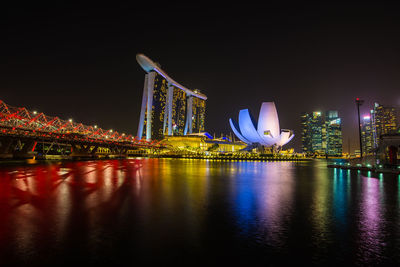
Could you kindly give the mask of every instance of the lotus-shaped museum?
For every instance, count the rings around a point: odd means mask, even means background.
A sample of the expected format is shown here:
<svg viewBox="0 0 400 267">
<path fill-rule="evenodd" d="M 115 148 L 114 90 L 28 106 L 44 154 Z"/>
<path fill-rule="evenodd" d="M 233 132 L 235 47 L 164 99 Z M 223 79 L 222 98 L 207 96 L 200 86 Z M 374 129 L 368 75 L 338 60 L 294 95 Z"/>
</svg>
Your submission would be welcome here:
<svg viewBox="0 0 400 267">
<path fill-rule="evenodd" d="M 268 147 L 274 146 L 275 147 L 281 147 L 289 142 L 294 136 L 293 131 L 284 129 L 280 130 L 280 129 L 277 111 L 274 102 L 263 102 L 260 111 L 257 124 L 248 109 L 240 110 L 238 123 L 232 119 L 229 119 L 231 127 L 235 135 L 242 141 L 250 145 L 260 145 Z"/>
</svg>

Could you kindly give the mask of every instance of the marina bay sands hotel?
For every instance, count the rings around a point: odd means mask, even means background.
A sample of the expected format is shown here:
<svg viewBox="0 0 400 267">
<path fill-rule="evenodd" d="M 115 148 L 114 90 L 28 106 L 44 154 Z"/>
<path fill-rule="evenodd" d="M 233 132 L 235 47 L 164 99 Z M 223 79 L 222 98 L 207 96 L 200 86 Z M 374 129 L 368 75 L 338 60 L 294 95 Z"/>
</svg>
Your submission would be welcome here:
<svg viewBox="0 0 400 267">
<path fill-rule="evenodd" d="M 205 117 L 205 100 L 208 98 L 197 90 L 192 90 L 185 87 L 175 81 L 171 78 L 155 63 L 143 54 L 139 54 L 135 57 L 140 66 L 146 71 L 140 116 L 137 135 L 140 138 L 146 138 L 146 140 L 161 140 L 166 135 L 185 135 L 204 131 Z"/>
</svg>

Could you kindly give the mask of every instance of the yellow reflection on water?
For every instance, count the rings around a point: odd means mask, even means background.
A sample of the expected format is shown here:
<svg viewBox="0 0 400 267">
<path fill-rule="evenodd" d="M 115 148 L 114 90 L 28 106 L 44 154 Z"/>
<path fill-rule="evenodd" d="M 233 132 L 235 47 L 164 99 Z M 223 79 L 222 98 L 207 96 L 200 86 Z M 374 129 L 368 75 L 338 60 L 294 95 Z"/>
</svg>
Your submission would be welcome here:
<svg viewBox="0 0 400 267">
<path fill-rule="evenodd" d="M 330 204 L 329 198 L 331 197 L 331 193 L 329 185 L 332 182 L 329 178 L 329 169 L 325 167 L 322 163 L 317 162 L 318 165 L 313 169 L 315 169 L 314 176 L 310 177 L 314 183 L 312 187 L 313 188 L 312 197 L 312 213 L 313 223 L 316 231 L 320 236 L 319 241 L 326 240 L 324 236 L 328 231 L 328 218 L 329 214 Z M 337 172 L 336 167 L 334 170 Z"/>
</svg>

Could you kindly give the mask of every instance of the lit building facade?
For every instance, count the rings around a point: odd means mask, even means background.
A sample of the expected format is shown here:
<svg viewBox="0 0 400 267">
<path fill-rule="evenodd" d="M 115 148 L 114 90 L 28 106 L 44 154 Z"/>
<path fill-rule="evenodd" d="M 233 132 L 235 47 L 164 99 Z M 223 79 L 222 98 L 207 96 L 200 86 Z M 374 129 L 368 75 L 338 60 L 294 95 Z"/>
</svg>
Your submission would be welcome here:
<svg viewBox="0 0 400 267">
<path fill-rule="evenodd" d="M 192 129 L 193 133 L 196 133 L 203 132 L 205 128 L 205 115 L 206 101 L 202 99 L 198 98 L 193 98 L 193 104 L 192 123 Z"/>
<path fill-rule="evenodd" d="M 159 140 L 163 139 L 165 135 L 184 135 L 196 132 L 204 131 L 205 121 L 205 101 L 208 98 L 197 90 L 191 90 L 181 85 L 168 76 L 158 65 L 142 54 L 138 54 L 136 58 L 140 66 L 146 71 L 140 115 L 137 136 L 140 139 L 144 138 L 147 140 Z"/>
<path fill-rule="evenodd" d="M 326 136 L 326 154 L 330 156 L 342 156 L 342 148 L 343 146 L 342 141 L 342 137 L 341 118 L 338 117 L 338 112 L 336 111 L 327 111 L 325 116 Z"/>
<path fill-rule="evenodd" d="M 320 112 L 303 113 L 301 116 L 302 136 L 302 152 L 309 154 L 313 154 L 333 156 L 342 156 L 342 139 L 341 120 L 338 116 L 338 111 L 327 111 L 325 116 Z"/>
<path fill-rule="evenodd" d="M 183 136 L 166 136 L 161 142 L 169 149 L 176 152 L 183 152 L 202 153 L 208 151 L 208 152 L 233 153 L 238 152 L 242 150 L 246 147 L 246 144 L 242 142 L 233 142 L 227 139 L 219 139 L 213 138 L 209 133 L 203 132 L 199 134 L 190 134 Z"/>
<path fill-rule="evenodd" d="M 313 153 L 312 151 L 311 142 L 311 138 L 310 119 L 310 113 L 302 113 L 301 116 L 301 134 L 302 148 L 302 152 L 308 154 Z"/>
<path fill-rule="evenodd" d="M 388 134 L 396 133 L 398 126 L 397 110 L 393 107 L 385 106 L 375 103 L 374 108 L 371 112 L 371 123 L 372 131 L 373 145 L 374 149 L 378 148 L 381 135 Z"/>
<path fill-rule="evenodd" d="M 363 155 L 367 155 L 373 153 L 374 143 L 372 127 L 372 120 L 370 115 L 366 115 L 362 117 L 361 126 L 362 147 Z"/>
</svg>

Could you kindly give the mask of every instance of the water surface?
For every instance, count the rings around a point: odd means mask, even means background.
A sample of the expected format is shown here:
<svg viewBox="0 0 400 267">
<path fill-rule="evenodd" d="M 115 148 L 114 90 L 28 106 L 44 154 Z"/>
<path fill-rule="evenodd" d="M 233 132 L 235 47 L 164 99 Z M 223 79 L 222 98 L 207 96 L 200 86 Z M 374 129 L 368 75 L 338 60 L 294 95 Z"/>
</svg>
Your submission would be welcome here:
<svg viewBox="0 0 400 267">
<path fill-rule="evenodd" d="M 244 264 L 281 265 L 293 262 L 314 265 L 354 264 L 359 265 L 400 264 L 400 179 L 397 175 L 365 173 L 336 169 L 327 169 L 325 161 L 298 163 L 293 162 L 219 161 L 168 159 L 133 159 L 127 160 L 88 161 L 0 167 L 0 263 L 32 266 L 86 264 L 92 265 L 127 266 L 150 264 L 202 265 L 216 263 L 225 264 L 232 262 Z"/>
</svg>

